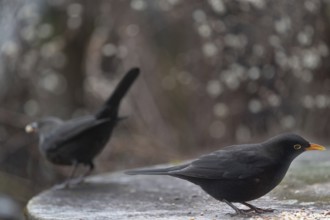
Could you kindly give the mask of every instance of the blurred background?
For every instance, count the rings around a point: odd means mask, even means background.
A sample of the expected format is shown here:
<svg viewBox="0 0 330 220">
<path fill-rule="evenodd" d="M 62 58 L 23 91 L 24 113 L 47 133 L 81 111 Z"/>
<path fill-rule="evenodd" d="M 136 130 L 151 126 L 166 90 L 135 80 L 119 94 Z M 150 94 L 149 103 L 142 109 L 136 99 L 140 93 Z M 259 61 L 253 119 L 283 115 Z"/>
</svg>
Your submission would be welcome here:
<svg viewBox="0 0 330 220">
<path fill-rule="evenodd" d="M 25 125 L 41 117 L 51 115 L 67 119 L 95 112 L 112 91 L 126 71 L 135 66 L 140 67 L 142 73 L 125 98 L 120 109 L 121 115 L 129 118 L 120 123 L 106 149 L 96 160 L 96 173 L 108 172 L 160 163 L 177 162 L 209 152 L 230 144 L 256 142 L 286 131 L 296 132 L 315 142 L 326 145 L 330 140 L 330 68 L 329 55 L 330 33 L 330 0 L 282 0 L 276 1 L 254 0 L 210 0 L 206 1 L 192 0 L 188 1 L 178 0 L 80 0 L 0 0 L 0 197 L 21 207 L 35 194 L 64 180 L 72 169 L 52 166 L 39 154 L 37 138 L 24 132 Z"/>
</svg>

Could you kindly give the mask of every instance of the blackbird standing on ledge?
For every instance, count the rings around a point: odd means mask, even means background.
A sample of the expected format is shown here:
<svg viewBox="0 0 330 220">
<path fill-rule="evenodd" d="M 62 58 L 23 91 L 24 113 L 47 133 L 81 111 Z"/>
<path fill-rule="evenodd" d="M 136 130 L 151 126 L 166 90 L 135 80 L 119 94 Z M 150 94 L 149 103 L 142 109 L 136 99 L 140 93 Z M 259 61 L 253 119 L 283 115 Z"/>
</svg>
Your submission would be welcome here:
<svg viewBox="0 0 330 220">
<path fill-rule="evenodd" d="M 79 164 L 89 166 L 89 170 L 80 178 L 78 178 L 78 183 L 94 169 L 93 159 L 102 151 L 109 139 L 114 128 L 120 119 L 118 116 L 118 111 L 121 100 L 125 95 L 139 74 L 139 68 L 133 68 L 123 78 L 109 98 L 96 114 L 78 118 L 67 121 L 62 121 L 61 119 L 53 117 L 48 117 L 32 123 L 26 126 L 26 133 L 38 133 L 39 137 L 39 148 L 42 154 L 51 162 L 58 165 L 66 165 L 74 167 L 69 179 L 64 183 L 64 187 L 68 186 L 76 171 Z"/>
<path fill-rule="evenodd" d="M 200 186 L 206 192 L 216 199 L 227 204 L 237 212 L 233 215 L 247 215 L 251 212 L 259 213 L 272 212 L 274 209 L 261 209 L 246 202 L 259 198 L 269 192 L 279 184 L 285 175 L 292 161 L 299 155 L 307 150 L 325 150 L 325 147 L 315 144 L 311 144 L 299 135 L 289 133 L 280 135 L 258 144 L 251 144 L 230 146 L 201 157 L 189 163 L 168 168 L 152 169 L 144 169 L 127 171 L 126 173 L 132 175 L 138 174 L 153 175 L 167 175 L 187 180 Z M 246 210 L 237 208 L 232 202 L 240 203 L 250 208 Z"/>
</svg>

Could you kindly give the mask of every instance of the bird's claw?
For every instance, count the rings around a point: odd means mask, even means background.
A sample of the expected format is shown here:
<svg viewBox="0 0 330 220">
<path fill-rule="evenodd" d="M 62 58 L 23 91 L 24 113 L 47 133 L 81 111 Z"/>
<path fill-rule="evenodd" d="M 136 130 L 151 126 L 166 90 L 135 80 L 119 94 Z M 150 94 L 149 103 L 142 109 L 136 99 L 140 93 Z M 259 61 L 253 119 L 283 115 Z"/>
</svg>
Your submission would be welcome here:
<svg viewBox="0 0 330 220">
<path fill-rule="evenodd" d="M 60 190 L 64 189 L 69 188 L 69 185 L 67 181 L 66 182 L 59 184 L 56 185 L 51 188 L 55 190 Z"/>
<path fill-rule="evenodd" d="M 227 213 L 227 215 L 229 215 L 231 217 L 235 217 L 239 216 L 244 217 L 249 217 L 253 216 L 252 210 L 253 212 L 254 210 L 249 209 L 247 210 L 243 209 L 239 209 L 234 213 Z"/>
<path fill-rule="evenodd" d="M 275 211 L 275 209 L 269 209 L 255 208 L 256 209 L 251 209 L 249 210 L 255 211 L 255 212 L 260 214 L 265 213 L 270 213 Z"/>
<path fill-rule="evenodd" d="M 77 177 L 79 178 L 71 179 L 70 179 L 60 184 L 55 185 L 55 186 L 52 188 L 56 190 L 67 189 L 80 184 L 84 182 L 84 178 L 82 177 Z"/>
<path fill-rule="evenodd" d="M 239 216 L 244 217 L 250 217 L 254 215 L 255 214 L 257 214 L 270 213 L 275 211 L 275 209 L 270 209 L 254 208 L 255 209 L 249 208 L 251 209 L 239 209 L 235 211 L 237 212 L 233 213 L 227 213 L 227 215 L 229 215 L 231 217 Z"/>
<path fill-rule="evenodd" d="M 84 182 L 84 176 L 80 176 L 80 177 L 70 180 L 68 184 L 72 186 L 74 185 L 78 185 Z"/>
<path fill-rule="evenodd" d="M 251 209 L 253 208 L 249 209 L 244 211 L 250 212 L 254 212 L 260 214 L 273 212 L 276 210 L 274 209 L 269 209 L 255 208 Z"/>
</svg>

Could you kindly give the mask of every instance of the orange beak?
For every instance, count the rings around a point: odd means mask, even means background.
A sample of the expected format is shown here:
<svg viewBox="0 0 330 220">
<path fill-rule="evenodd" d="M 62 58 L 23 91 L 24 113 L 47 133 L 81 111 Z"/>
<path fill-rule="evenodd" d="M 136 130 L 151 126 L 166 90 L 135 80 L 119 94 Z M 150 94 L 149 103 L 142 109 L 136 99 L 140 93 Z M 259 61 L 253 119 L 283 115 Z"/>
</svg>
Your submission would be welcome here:
<svg viewBox="0 0 330 220">
<path fill-rule="evenodd" d="M 308 150 L 322 150 L 320 151 L 326 150 L 326 148 L 320 145 L 316 144 L 312 144 L 314 143 L 310 144 L 311 145 L 307 148 L 305 149 Z"/>
</svg>

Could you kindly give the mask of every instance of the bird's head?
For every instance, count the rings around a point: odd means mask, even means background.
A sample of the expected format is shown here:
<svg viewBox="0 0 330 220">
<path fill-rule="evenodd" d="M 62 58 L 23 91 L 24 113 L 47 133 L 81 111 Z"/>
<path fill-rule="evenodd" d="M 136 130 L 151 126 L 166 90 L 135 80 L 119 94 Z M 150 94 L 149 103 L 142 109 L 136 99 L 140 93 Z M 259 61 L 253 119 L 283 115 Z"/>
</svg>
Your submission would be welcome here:
<svg viewBox="0 0 330 220">
<path fill-rule="evenodd" d="M 275 151 L 281 152 L 286 156 L 293 159 L 302 153 L 306 151 L 315 150 L 325 150 L 326 148 L 320 145 L 312 143 L 309 142 L 302 137 L 296 134 L 290 133 L 286 133 L 277 136 L 265 142 L 266 144 L 267 145 L 271 147 Z"/>
<path fill-rule="evenodd" d="M 54 117 L 48 117 L 37 121 L 33 122 L 27 125 L 26 125 L 25 129 L 26 133 L 39 133 L 39 135 L 44 134 L 49 132 L 63 122 L 59 119 Z"/>
<path fill-rule="evenodd" d="M 38 131 L 38 126 L 39 128 L 38 123 L 39 122 L 33 122 L 25 126 L 25 132 L 28 133 L 37 133 Z"/>
</svg>

